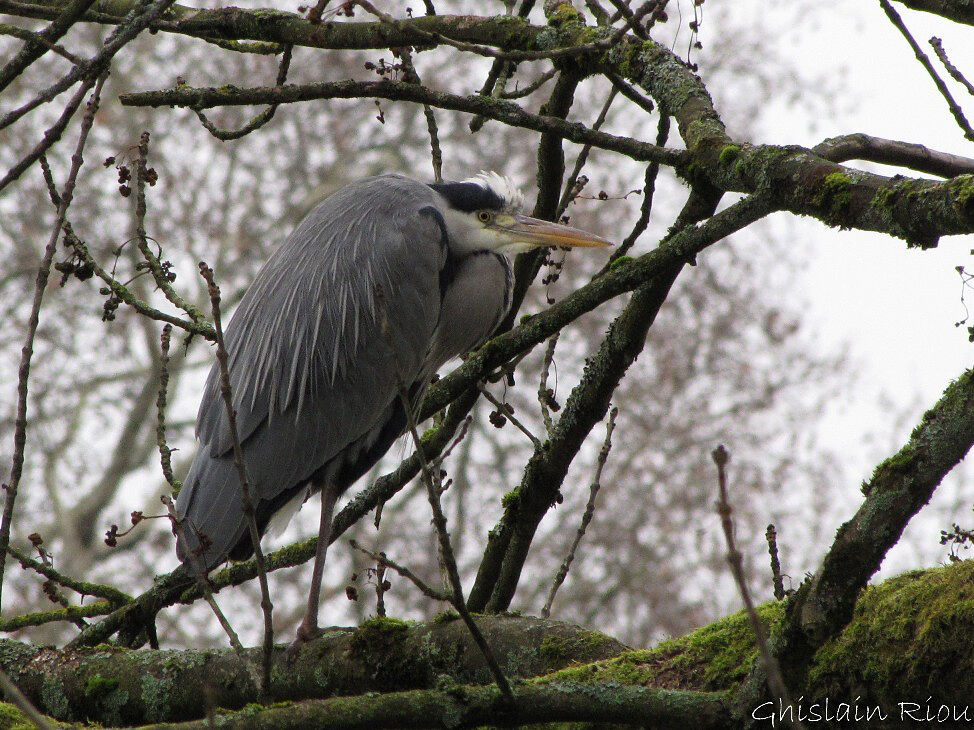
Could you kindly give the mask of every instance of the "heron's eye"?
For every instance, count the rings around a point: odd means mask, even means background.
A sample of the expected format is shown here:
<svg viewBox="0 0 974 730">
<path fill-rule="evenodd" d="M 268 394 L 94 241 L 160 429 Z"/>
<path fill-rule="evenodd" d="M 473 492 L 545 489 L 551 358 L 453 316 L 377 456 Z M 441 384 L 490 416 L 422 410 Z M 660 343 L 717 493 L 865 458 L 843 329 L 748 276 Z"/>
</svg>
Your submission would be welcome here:
<svg viewBox="0 0 974 730">
<path fill-rule="evenodd" d="M 489 211 L 483 210 L 478 212 L 477 216 L 479 221 L 486 224 L 492 221 L 494 217 L 493 213 Z"/>
</svg>

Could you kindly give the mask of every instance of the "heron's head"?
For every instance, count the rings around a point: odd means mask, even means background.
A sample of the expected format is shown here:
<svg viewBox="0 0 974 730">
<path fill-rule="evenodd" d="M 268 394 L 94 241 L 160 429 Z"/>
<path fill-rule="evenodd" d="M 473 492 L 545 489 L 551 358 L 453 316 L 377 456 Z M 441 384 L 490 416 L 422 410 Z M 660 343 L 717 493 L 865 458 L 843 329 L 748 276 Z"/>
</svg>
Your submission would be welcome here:
<svg viewBox="0 0 974 730">
<path fill-rule="evenodd" d="M 506 254 L 516 254 L 540 247 L 608 247 L 611 242 L 596 235 L 571 227 L 537 219 L 522 214 L 523 195 L 510 178 L 491 172 L 482 173 L 461 182 L 433 183 L 432 188 L 444 198 L 447 204 L 442 211 L 450 234 L 450 244 L 461 252 L 488 250 Z"/>
</svg>

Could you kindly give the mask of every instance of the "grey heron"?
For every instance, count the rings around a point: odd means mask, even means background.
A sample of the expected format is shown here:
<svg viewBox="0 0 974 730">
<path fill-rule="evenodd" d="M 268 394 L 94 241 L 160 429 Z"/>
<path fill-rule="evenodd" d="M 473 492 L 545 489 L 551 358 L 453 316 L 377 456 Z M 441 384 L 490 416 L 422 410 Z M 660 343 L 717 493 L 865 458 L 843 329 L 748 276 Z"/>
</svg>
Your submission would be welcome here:
<svg viewBox="0 0 974 730">
<path fill-rule="evenodd" d="M 581 230 L 522 215 L 523 197 L 509 178 L 493 173 L 483 173 L 464 181 L 427 184 L 394 174 L 370 178 L 342 187 L 311 211 L 263 266 L 235 312 L 225 334 L 237 428 L 252 491 L 259 534 L 290 517 L 314 492 L 322 495 L 319 538 L 307 611 L 297 633 L 300 642 L 316 635 L 320 585 L 336 500 L 389 449 L 408 425 L 402 392 L 415 407 L 437 367 L 484 342 L 510 309 L 513 279 L 510 255 L 535 247 L 560 246 L 604 247 L 610 242 Z M 218 365 L 214 364 L 205 386 L 196 426 L 199 448 L 176 501 L 179 529 L 176 553 L 192 575 L 207 571 L 228 559 L 247 559 L 254 551 L 247 525 Z"/>
</svg>

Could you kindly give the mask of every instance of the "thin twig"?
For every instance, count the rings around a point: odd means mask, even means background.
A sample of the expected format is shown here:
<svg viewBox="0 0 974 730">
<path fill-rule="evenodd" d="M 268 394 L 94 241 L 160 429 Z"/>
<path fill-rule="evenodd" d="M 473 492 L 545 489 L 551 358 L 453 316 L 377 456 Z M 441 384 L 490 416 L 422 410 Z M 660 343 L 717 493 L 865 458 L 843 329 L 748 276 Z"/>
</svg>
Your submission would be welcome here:
<svg viewBox="0 0 974 730">
<path fill-rule="evenodd" d="M 617 14 L 626 18 L 635 35 L 644 40 L 649 40 L 649 36 L 638 20 L 635 20 L 635 16 L 628 3 L 623 0 L 608 0 L 617 10 Z M 655 8 L 655 2 L 647 3 L 648 9 L 645 4 L 641 9 L 644 13 Z"/>
<path fill-rule="evenodd" d="M 554 389 L 548 387 L 548 379 L 550 370 L 554 360 L 554 354 L 560 334 L 560 331 L 548 339 L 543 359 L 539 385 L 538 396 L 543 423 L 548 439 L 553 435 L 554 423 L 550 412 L 555 404 L 555 394 Z"/>
<path fill-rule="evenodd" d="M 51 566 L 33 559 L 12 546 L 8 545 L 7 553 L 19 562 L 23 568 L 33 570 L 43 577 L 75 592 L 82 596 L 94 596 L 104 599 L 117 606 L 129 603 L 133 600 L 132 596 L 112 586 L 79 580 L 62 574 Z"/>
<path fill-rule="evenodd" d="M 785 707 L 791 707 L 792 703 L 779 666 L 768 645 L 765 628 L 758 615 L 751 597 L 744 572 L 742 555 L 735 544 L 731 505 L 728 499 L 726 467 L 730 457 L 729 453 L 723 445 L 719 445 L 711 454 L 717 467 L 719 493 L 716 508 L 721 521 L 728 552 L 727 560 L 744 604 L 765 672 L 769 689 Z M 788 724 L 793 728 L 802 728 L 801 722 L 791 719 Z"/>
<path fill-rule="evenodd" d="M 517 63 L 494 58 L 479 94 L 483 96 L 490 96 L 494 98 L 502 97 L 507 83 L 516 70 Z M 521 0 L 516 16 L 522 18 L 527 18 L 534 6 L 536 0 Z M 472 133 L 477 133 L 488 119 L 482 115 L 478 115 L 469 121 L 469 128 Z M 508 14 L 512 9 L 512 5 L 507 5 Z M 552 77 L 558 70 L 552 69 Z"/>
<path fill-rule="evenodd" d="M 974 85 L 952 64 L 947 55 L 940 38 L 936 37 L 932 37 L 929 41 L 937 56 L 948 72 L 957 82 L 962 84 L 967 90 L 969 94 L 974 95 Z"/>
<path fill-rule="evenodd" d="M 4 697 L 6 698 L 21 710 L 39 730 L 53 730 L 53 728 L 44 715 L 38 711 L 30 701 L 20 690 L 5 671 L 0 669 L 0 689 L 2 689 Z"/>
<path fill-rule="evenodd" d="M 272 614 L 273 606 L 270 599 L 266 567 L 257 524 L 250 486 L 236 422 L 236 410 L 233 405 L 227 354 L 223 335 L 220 305 L 221 295 L 212 270 L 205 262 L 199 262 L 199 269 L 207 284 L 211 303 L 214 327 L 216 334 L 216 354 L 220 369 L 221 391 L 228 418 L 228 426 L 233 446 L 234 462 L 240 479 L 242 503 L 248 525 L 258 569 L 258 574 L 262 599 L 261 604 L 264 620 L 262 695 L 269 697 L 273 651 L 273 631 Z"/>
<path fill-rule="evenodd" d="M 434 182 L 442 182 L 442 152 L 439 137 L 438 128 L 433 108 L 428 104 L 424 104 L 423 108 L 430 139 L 431 155 L 431 160 L 434 176 Z M 422 86 L 422 82 L 414 65 L 411 54 L 408 48 L 403 48 L 398 50 L 407 82 Z"/>
<path fill-rule="evenodd" d="M 189 560 L 194 563 L 193 570 L 196 577 L 196 582 L 202 593 L 204 599 L 210 607 L 222 628 L 228 637 L 232 648 L 242 658 L 246 660 L 243 647 L 239 637 L 218 605 L 205 576 L 205 567 L 202 563 L 200 556 L 190 551 Z M 166 506 L 171 524 L 182 540 L 186 540 L 184 521 L 180 520 L 178 516 L 171 498 L 167 495 L 162 495 L 159 500 Z"/>
<path fill-rule="evenodd" d="M 136 161 L 135 184 L 136 199 L 135 204 L 136 229 L 135 233 L 137 245 L 157 286 L 163 293 L 169 302 L 186 313 L 197 325 L 206 323 L 206 317 L 200 309 L 183 298 L 172 286 L 175 276 L 169 272 L 149 246 L 145 226 L 145 218 L 147 211 L 145 187 L 147 183 L 152 186 L 155 181 L 155 172 L 149 168 L 147 163 L 148 155 L 149 133 L 146 131 L 141 134 L 138 148 L 138 156 Z"/>
<path fill-rule="evenodd" d="M 440 547 L 440 554 L 445 565 L 452 590 L 452 604 L 461 616 L 483 655 L 487 664 L 502 695 L 509 706 L 514 707 L 514 697 L 509 683 L 496 660 L 490 648 L 467 608 L 458 569 L 446 527 L 446 520 L 440 501 L 440 491 L 436 484 L 434 475 L 422 449 L 413 411 L 405 392 L 401 388 L 400 395 L 407 417 L 408 427 L 420 458 L 422 477 L 427 489 L 427 495 L 433 514 L 433 523 L 436 529 Z"/>
<path fill-rule="evenodd" d="M 61 56 L 72 63 L 77 64 L 83 61 L 60 45 L 52 42 L 41 33 L 32 31 L 12 25 L 6 24 L 0 24 L 0 35 L 6 35 L 16 37 L 29 43 L 35 43 L 44 47 Z M 95 0 L 84 0 L 88 5 Z"/>
<path fill-rule="evenodd" d="M 782 600 L 785 596 L 778 551 L 776 528 L 774 524 L 769 524 L 766 530 L 766 538 L 769 548 L 770 562 L 772 574 L 774 595 L 777 600 Z"/>
<path fill-rule="evenodd" d="M 161 16 L 176 0 L 157 0 L 154 4 L 149 0 L 140 0 L 112 32 L 99 51 L 85 63 L 73 67 L 71 71 L 25 104 L 0 118 L 0 129 L 6 128 L 37 107 L 52 100 L 83 78 L 86 84 L 107 69 L 111 60 L 117 52 L 153 22 Z"/>
<path fill-rule="evenodd" d="M 407 390 L 397 370 L 399 396 L 406 420 L 408 432 L 412 437 L 420 464 L 420 473 L 425 486 L 433 517 L 432 521 L 437 534 L 441 567 L 445 572 L 451 588 L 450 602 L 459 613 L 483 656 L 503 697 L 510 707 L 514 706 L 513 694 L 509 684 L 486 641 L 467 608 L 459 572 L 447 529 L 447 520 L 443 512 L 440 499 L 439 470 L 432 469 L 421 442 L 415 415 L 416 404 L 412 403 Z M 380 326 L 391 355 L 395 358 L 396 350 L 389 336 L 389 323 L 384 294 L 381 288 L 376 289 L 376 298 L 381 320 Z"/>
<path fill-rule="evenodd" d="M 599 276 L 611 267 L 615 261 L 628 253 L 647 228 L 651 217 L 655 193 L 656 182 L 660 167 L 657 163 L 650 163 L 647 167 L 644 180 L 643 191 L 643 198 L 639 217 L 622 243 L 612 254 L 606 264 L 597 276 Z M 669 136 L 670 125 L 670 118 L 664 113 L 659 118 L 657 140 L 664 144 Z"/>
<path fill-rule="evenodd" d="M 500 98 L 510 100 L 522 98 L 530 95 L 556 76 L 559 72 L 557 68 L 553 68 L 537 76 L 535 80 L 524 87 L 511 91 L 506 91 L 498 96 Z"/>
<path fill-rule="evenodd" d="M 34 342 L 40 320 L 40 311 L 61 229 L 73 196 L 76 180 L 83 162 L 83 154 L 89 133 L 93 125 L 106 75 L 102 75 L 98 79 L 82 120 L 79 137 L 71 162 L 69 173 L 61 194 L 55 223 L 51 231 L 35 280 L 35 287 L 18 374 L 17 405 L 12 462 L 9 482 L 3 486 L 5 497 L 3 513 L 0 523 L 0 592 L 2 586 L 16 497 L 23 470 L 26 441 L 28 397 L 28 386 Z"/>
<path fill-rule="evenodd" d="M 514 415 L 513 408 L 507 403 L 501 401 L 492 394 L 488 389 L 481 385 L 478 385 L 481 394 L 492 404 L 498 409 L 498 411 L 529 439 L 535 448 L 541 447 L 541 441 L 521 422 Z"/>
<path fill-rule="evenodd" d="M 465 438 L 472 422 L 472 416 L 467 415 L 460 424 L 457 434 L 441 454 L 430 462 L 432 468 L 438 469 L 444 461 Z"/>
<path fill-rule="evenodd" d="M 9 29 L 9 34 L 18 36 L 28 41 L 21 49 L 0 71 L 0 92 L 6 89 L 13 80 L 44 54 L 45 50 L 53 50 L 77 64 L 79 60 L 54 42 L 61 37 L 70 29 L 93 4 L 93 0 L 72 0 L 63 6 L 62 10 L 49 25 L 39 33 L 35 33 L 11 26 L 3 26 Z M 26 38 L 21 32 L 29 34 Z"/>
<path fill-rule="evenodd" d="M 590 488 L 590 495 L 583 516 L 568 554 L 554 577 L 546 602 L 542 610 L 542 618 L 548 618 L 557 592 L 568 575 L 571 565 L 575 558 L 577 549 L 594 514 L 596 498 L 601 487 L 601 475 L 611 449 L 611 437 L 614 430 L 618 411 L 618 407 L 613 407 L 610 412 L 606 430 L 605 440 L 599 453 L 594 476 Z"/>
<path fill-rule="evenodd" d="M 88 247 L 73 231 L 67 222 L 64 226 L 65 234 L 65 244 L 71 248 L 84 265 L 90 266 L 94 273 L 107 284 L 107 289 L 103 293 L 110 294 L 131 307 L 138 313 L 151 319 L 171 324 L 182 329 L 191 334 L 197 334 L 210 341 L 215 341 L 215 332 L 207 321 L 198 322 L 187 320 L 152 307 L 148 303 L 132 294 L 130 290 L 97 263 L 92 256 Z"/>
<path fill-rule="evenodd" d="M 580 173 L 587 161 L 592 145 L 587 143 L 582 148 L 577 157 L 572 171 L 565 183 L 562 197 L 558 205 L 556 220 L 565 214 L 568 207 L 574 199 L 573 194 Z M 617 88 L 613 87 L 602 107 L 591 129 L 598 131 L 604 123 L 610 107 L 618 92 Z"/>
<path fill-rule="evenodd" d="M 900 16 L 887 0 L 879 0 L 880 5 L 892 24 L 897 28 L 907 41 L 921 65 L 926 69 L 938 90 L 945 100 L 952 114 L 968 140 L 974 141 L 974 131 L 965 116 L 961 108 L 954 99 L 946 85 L 934 68 L 928 57 L 923 51 L 903 22 Z"/>
<path fill-rule="evenodd" d="M 169 378 L 168 364 L 172 325 L 166 323 L 162 330 L 161 339 L 159 389 L 157 400 L 157 427 L 156 432 L 162 472 L 168 484 L 175 489 L 177 485 L 172 470 L 171 456 L 172 452 L 167 443 L 166 432 L 166 419 L 167 393 Z"/>
<path fill-rule="evenodd" d="M 353 539 L 348 542 L 352 548 L 358 550 L 369 557 L 380 565 L 393 570 L 402 577 L 408 580 L 414 585 L 425 595 L 431 599 L 453 603 L 452 595 L 444 591 L 435 589 L 416 575 L 408 568 L 397 563 L 389 558 L 383 553 L 377 553 L 366 549 Z"/>
<path fill-rule="evenodd" d="M 59 140 L 87 93 L 95 84 L 95 79 L 87 79 L 71 98 L 56 122 L 44 132 L 42 139 L 19 161 L 13 165 L 4 177 L 0 181 L 0 191 L 13 182 Z"/>
<path fill-rule="evenodd" d="M 272 120 L 279 105 L 275 103 L 270 105 L 265 109 L 257 114 L 239 129 L 233 130 L 220 129 L 213 124 L 200 109 L 192 108 L 203 126 L 212 136 L 222 141 L 229 141 L 239 139 L 262 127 Z M 292 57 L 293 44 L 286 44 L 283 49 L 283 53 L 276 80 L 276 86 L 283 86 L 286 82 L 288 72 Z"/>
</svg>

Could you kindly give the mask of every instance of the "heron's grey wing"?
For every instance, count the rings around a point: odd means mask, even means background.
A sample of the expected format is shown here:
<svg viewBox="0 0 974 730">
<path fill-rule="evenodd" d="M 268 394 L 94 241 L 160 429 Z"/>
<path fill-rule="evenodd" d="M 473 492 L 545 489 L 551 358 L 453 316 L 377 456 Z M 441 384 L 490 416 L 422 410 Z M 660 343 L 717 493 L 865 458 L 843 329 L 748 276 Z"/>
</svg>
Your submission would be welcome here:
<svg viewBox="0 0 974 730">
<path fill-rule="evenodd" d="M 249 479 L 256 497 L 269 503 L 303 483 L 352 444 L 360 451 L 367 436 L 382 426 L 402 388 L 428 377 L 430 348 L 440 310 L 440 274 L 447 257 L 444 233 L 431 208 L 438 200 L 427 186 L 404 178 L 385 176 L 357 182 L 341 190 L 312 211 L 264 266 L 246 294 L 226 331 L 233 399 Z M 245 533 L 238 475 L 233 465 L 232 444 L 216 366 L 212 367 L 196 422 L 200 448 L 177 501 L 177 513 L 186 520 L 188 550 L 203 554 L 207 569 L 222 561 Z"/>
</svg>

